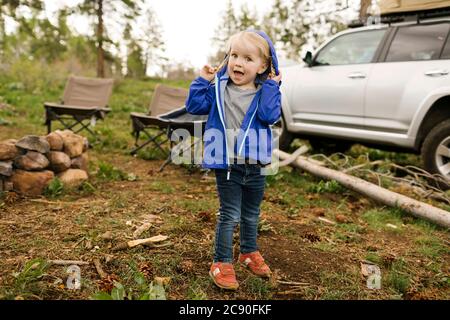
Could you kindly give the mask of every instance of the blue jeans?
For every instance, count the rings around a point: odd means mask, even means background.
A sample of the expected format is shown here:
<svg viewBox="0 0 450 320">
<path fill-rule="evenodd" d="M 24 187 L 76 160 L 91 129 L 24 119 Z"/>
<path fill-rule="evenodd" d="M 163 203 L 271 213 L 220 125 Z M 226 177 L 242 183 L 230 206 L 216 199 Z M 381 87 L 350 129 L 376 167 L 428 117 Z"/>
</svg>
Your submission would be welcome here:
<svg viewBox="0 0 450 320">
<path fill-rule="evenodd" d="M 240 253 L 249 253 L 258 250 L 256 241 L 260 210 L 260 205 L 263 199 L 265 183 L 265 176 L 261 174 L 261 169 L 258 165 L 248 164 L 231 164 L 230 180 L 227 180 L 227 169 L 215 169 L 217 188 L 220 201 L 220 215 L 216 226 L 215 247 L 214 262 L 233 262 L 233 235 L 235 227 L 240 223 Z"/>
</svg>

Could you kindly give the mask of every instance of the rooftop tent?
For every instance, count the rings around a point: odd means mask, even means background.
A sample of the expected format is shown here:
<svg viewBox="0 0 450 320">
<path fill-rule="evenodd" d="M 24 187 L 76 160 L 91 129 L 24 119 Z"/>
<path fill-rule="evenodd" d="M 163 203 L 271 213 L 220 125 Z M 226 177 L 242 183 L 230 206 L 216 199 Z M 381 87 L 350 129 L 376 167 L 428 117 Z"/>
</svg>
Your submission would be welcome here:
<svg viewBox="0 0 450 320">
<path fill-rule="evenodd" d="M 381 15 L 396 13 L 400 13 L 422 11 L 450 7 L 450 0 L 379 0 L 378 3 L 381 10 Z"/>
</svg>

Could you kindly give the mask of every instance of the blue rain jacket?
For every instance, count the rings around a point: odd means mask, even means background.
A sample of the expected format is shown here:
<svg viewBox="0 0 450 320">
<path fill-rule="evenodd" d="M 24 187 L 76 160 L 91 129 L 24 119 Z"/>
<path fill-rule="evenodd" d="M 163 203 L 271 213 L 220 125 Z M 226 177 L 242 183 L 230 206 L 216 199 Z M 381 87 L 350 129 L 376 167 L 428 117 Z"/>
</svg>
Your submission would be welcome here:
<svg viewBox="0 0 450 320">
<path fill-rule="evenodd" d="M 189 113 L 196 115 L 208 115 L 204 137 L 205 145 L 202 163 L 203 168 L 220 169 L 229 169 L 231 164 L 225 132 L 224 93 L 229 77 L 227 71 L 227 63 L 215 74 L 215 81 L 211 82 L 201 77 L 196 78 L 191 84 L 186 104 L 186 108 Z M 270 65 L 264 74 L 256 76 L 255 84 L 262 84 L 262 88 L 258 90 L 245 115 L 233 151 L 241 157 L 258 161 L 262 164 L 267 164 L 271 162 L 272 148 L 272 134 L 270 126 L 279 120 L 281 113 L 281 94 L 279 88 L 279 84 L 275 81 L 267 78 L 270 69 Z M 270 46 L 271 62 L 277 76 L 279 74 L 278 61 L 274 47 L 269 37 L 263 31 L 253 31 L 264 37 Z"/>
</svg>

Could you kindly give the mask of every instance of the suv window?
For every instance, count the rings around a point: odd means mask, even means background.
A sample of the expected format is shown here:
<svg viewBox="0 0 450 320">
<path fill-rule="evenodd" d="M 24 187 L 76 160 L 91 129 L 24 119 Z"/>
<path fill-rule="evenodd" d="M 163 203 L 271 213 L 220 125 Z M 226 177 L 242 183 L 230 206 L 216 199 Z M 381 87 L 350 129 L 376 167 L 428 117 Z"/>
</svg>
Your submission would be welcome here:
<svg viewBox="0 0 450 320">
<path fill-rule="evenodd" d="M 440 23 L 442 24 L 408 26 L 399 28 L 393 40 L 388 52 L 386 59 L 387 62 L 406 61 L 429 60 L 438 59 L 447 36 L 450 26 L 448 23 Z"/>
<path fill-rule="evenodd" d="M 385 29 L 381 30 L 374 30 L 351 33 L 340 36 L 328 44 L 320 51 L 315 60 L 315 65 L 336 65 L 355 64 L 370 63 L 372 60 L 378 47 L 380 42 L 386 31 Z"/>
</svg>

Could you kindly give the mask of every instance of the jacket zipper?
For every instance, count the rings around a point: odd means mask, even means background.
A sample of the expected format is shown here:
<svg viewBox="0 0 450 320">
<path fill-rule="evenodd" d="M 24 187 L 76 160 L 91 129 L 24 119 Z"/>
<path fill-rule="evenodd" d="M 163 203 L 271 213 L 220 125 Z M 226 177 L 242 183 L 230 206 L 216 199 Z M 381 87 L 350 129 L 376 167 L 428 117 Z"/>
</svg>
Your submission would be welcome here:
<svg viewBox="0 0 450 320">
<path fill-rule="evenodd" d="M 228 146 L 226 134 L 226 128 L 224 120 L 222 114 L 220 97 L 219 90 L 220 82 L 218 77 L 216 73 L 215 78 L 216 85 L 215 88 L 216 100 L 219 113 L 219 116 L 224 129 L 225 139 L 225 153 L 227 168 L 228 168 L 227 173 L 227 180 L 229 180 L 230 179 L 231 167 L 229 163 L 228 154 Z"/>
<path fill-rule="evenodd" d="M 244 135 L 240 148 L 238 150 L 238 155 L 241 155 L 242 149 L 244 145 L 246 137 L 247 136 L 252 122 L 256 114 L 257 110 L 259 106 L 259 101 L 258 99 L 257 105 L 253 114 L 249 122 L 247 129 L 244 134 Z"/>
</svg>

